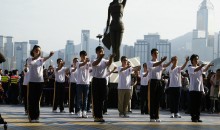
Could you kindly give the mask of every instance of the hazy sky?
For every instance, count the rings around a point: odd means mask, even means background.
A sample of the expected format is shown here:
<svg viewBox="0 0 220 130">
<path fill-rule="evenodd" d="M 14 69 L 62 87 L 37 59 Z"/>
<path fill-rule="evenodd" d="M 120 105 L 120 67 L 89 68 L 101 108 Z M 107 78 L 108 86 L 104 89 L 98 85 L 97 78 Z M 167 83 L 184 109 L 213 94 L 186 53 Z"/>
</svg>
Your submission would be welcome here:
<svg viewBox="0 0 220 130">
<path fill-rule="evenodd" d="M 40 45 L 44 51 L 57 50 L 65 47 L 66 40 L 74 40 L 74 44 L 79 44 L 81 40 L 81 29 L 88 29 L 91 31 L 90 38 L 96 39 L 96 35 L 103 32 L 103 30 L 106 25 L 108 4 L 113 0 L 0 0 L 0 35 L 9 36 L 13 36 L 15 41 L 27 41 L 31 39 L 35 40 L 35 39 L 39 40 Z M 124 11 L 123 21 L 125 25 L 125 31 L 123 39 L 123 44 L 133 44 L 138 39 L 143 39 L 143 35 L 145 34 L 158 32 L 163 39 L 172 39 L 195 29 L 196 25 L 196 14 L 200 4 L 204 0 L 127 0 L 127 4 Z M 220 31 L 220 0 L 211 0 L 215 8 L 215 21 L 216 31 Z"/>
</svg>

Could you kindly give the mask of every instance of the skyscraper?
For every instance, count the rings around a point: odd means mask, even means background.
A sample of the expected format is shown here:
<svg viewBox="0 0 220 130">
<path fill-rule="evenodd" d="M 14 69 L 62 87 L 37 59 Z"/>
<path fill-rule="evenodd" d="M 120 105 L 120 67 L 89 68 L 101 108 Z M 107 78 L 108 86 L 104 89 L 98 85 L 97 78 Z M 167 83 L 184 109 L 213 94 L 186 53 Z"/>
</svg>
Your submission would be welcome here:
<svg viewBox="0 0 220 130">
<path fill-rule="evenodd" d="M 5 57 L 12 58 L 14 54 L 13 55 L 14 50 L 13 52 L 14 47 L 13 40 L 12 42 L 13 37 L 9 36 L 6 37 L 6 42 L 4 46 L 4 51 Z"/>
<path fill-rule="evenodd" d="M 135 56 L 134 53 L 134 46 L 132 46 L 124 45 L 123 50 L 123 55 L 128 57 L 129 58 L 133 58 Z"/>
<path fill-rule="evenodd" d="M 197 29 L 193 30 L 192 49 L 193 53 L 195 53 L 199 55 L 201 60 L 208 61 L 210 61 L 214 59 L 214 31 L 215 33 L 214 26 L 214 7 L 210 0 L 202 0 L 204 1 L 200 4 L 199 9 L 197 12 L 197 23 L 196 28 Z M 209 53 L 204 53 L 204 52 L 208 52 Z"/>
<path fill-rule="evenodd" d="M 16 64 L 16 69 L 20 70 L 18 71 L 20 72 L 22 71 L 26 60 L 28 56 L 28 42 L 15 42 L 14 47 L 15 60 Z"/>
<path fill-rule="evenodd" d="M 73 63 L 72 62 L 74 55 L 74 41 L 68 40 L 67 41 L 65 49 L 65 62 L 66 64 L 65 65 L 69 67 L 71 67 L 69 66 Z"/>
<path fill-rule="evenodd" d="M 4 38 L 1 34 L 0 36 L 0 51 L 3 55 L 4 51 L 4 41 L 3 40 Z"/>
<path fill-rule="evenodd" d="M 90 36 L 90 30 L 82 30 L 81 35 L 81 50 L 85 50 L 89 56 L 90 53 L 89 48 L 90 50 L 89 46 Z"/>
<path fill-rule="evenodd" d="M 35 46 L 33 45 L 38 45 L 38 40 L 29 40 L 30 48 L 31 49 Z"/>
<path fill-rule="evenodd" d="M 151 60 L 151 49 L 156 48 L 157 48 L 159 52 L 159 56 L 157 57 L 162 57 L 167 56 L 167 59 L 170 59 L 171 57 L 171 44 L 168 40 L 160 39 L 160 35 L 156 34 L 152 34 L 144 35 L 144 39 L 142 40 L 137 40 L 137 41 L 134 46 L 135 53 L 135 57 L 140 57 L 140 63 L 142 64 L 146 62 L 147 61 Z"/>
</svg>

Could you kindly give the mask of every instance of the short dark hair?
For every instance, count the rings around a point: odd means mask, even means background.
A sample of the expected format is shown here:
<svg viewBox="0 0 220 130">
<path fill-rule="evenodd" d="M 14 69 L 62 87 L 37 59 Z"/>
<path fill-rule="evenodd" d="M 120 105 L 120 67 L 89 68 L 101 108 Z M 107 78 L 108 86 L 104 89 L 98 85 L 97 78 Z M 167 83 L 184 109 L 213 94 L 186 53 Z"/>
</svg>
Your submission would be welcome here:
<svg viewBox="0 0 220 130">
<path fill-rule="evenodd" d="M 105 49 L 101 46 L 97 46 L 99 47 L 96 47 L 96 53 L 103 49 L 103 50 Z"/>
<path fill-rule="evenodd" d="M 78 59 L 79 58 L 74 58 L 73 61 Z"/>
<path fill-rule="evenodd" d="M 151 51 L 151 55 L 155 52 L 159 50 L 155 48 L 154 47 Z"/>
<path fill-rule="evenodd" d="M 82 50 L 81 52 L 80 50 L 80 56 L 85 55 L 86 56 L 87 55 L 86 51 Z"/>
<path fill-rule="evenodd" d="M 62 59 L 63 58 L 58 58 L 57 61 L 57 63 L 61 61 Z"/>
<path fill-rule="evenodd" d="M 145 63 L 143 63 L 143 68 L 146 64 L 147 67 L 147 64 Z"/>
<path fill-rule="evenodd" d="M 128 57 L 125 56 L 121 56 L 121 61 L 122 61 Z"/>
<path fill-rule="evenodd" d="M 193 59 L 197 58 L 198 56 L 198 58 L 200 57 L 196 54 L 192 54 L 190 58 L 191 64 L 192 64 Z"/>
<path fill-rule="evenodd" d="M 34 56 L 34 50 L 38 48 L 42 48 L 40 46 L 36 45 L 35 44 L 33 48 L 30 52 L 30 54 L 33 58 Z"/>
</svg>

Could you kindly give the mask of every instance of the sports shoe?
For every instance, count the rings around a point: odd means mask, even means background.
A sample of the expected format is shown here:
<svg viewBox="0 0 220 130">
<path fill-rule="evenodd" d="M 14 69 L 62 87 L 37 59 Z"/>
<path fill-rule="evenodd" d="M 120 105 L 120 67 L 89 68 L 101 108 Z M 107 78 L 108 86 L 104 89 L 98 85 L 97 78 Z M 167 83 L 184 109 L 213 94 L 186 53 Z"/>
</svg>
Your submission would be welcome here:
<svg viewBox="0 0 220 130">
<path fill-rule="evenodd" d="M 150 119 L 150 122 L 156 122 L 156 120 L 154 119 Z"/>
<path fill-rule="evenodd" d="M 57 113 L 57 110 L 52 110 L 53 113 Z"/>
<path fill-rule="evenodd" d="M 177 118 L 181 118 L 181 117 L 178 112 L 177 115 L 176 113 L 174 117 Z"/>
<path fill-rule="evenodd" d="M 174 118 L 174 113 L 172 113 L 170 117 L 170 118 Z"/>
<path fill-rule="evenodd" d="M 119 116 L 119 117 L 123 118 L 124 116 L 125 115 L 120 113 Z"/>
<path fill-rule="evenodd" d="M 130 117 L 126 114 L 124 114 L 124 118 L 128 118 Z"/>
<path fill-rule="evenodd" d="M 63 110 L 61 110 L 60 113 L 67 113 Z"/>
<path fill-rule="evenodd" d="M 82 114 L 82 118 L 88 118 L 87 113 L 86 115 L 86 111 L 83 111 Z"/>
<path fill-rule="evenodd" d="M 80 110 L 78 113 L 77 111 L 77 116 L 78 118 L 82 118 L 82 112 Z"/>
<path fill-rule="evenodd" d="M 102 114 L 107 115 L 108 115 L 108 112 L 106 112 Z"/>
<path fill-rule="evenodd" d="M 94 122 L 104 122 L 106 121 L 102 118 L 94 118 Z"/>
<path fill-rule="evenodd" d="M 161 122 L 161 120 L 160 119 L 156 119 L 156 122 Z"/>
<path fill-rule="evenodd" d="M 74 112 L 70 112 L 71 115 L 74 115 Z"/>
</svg>

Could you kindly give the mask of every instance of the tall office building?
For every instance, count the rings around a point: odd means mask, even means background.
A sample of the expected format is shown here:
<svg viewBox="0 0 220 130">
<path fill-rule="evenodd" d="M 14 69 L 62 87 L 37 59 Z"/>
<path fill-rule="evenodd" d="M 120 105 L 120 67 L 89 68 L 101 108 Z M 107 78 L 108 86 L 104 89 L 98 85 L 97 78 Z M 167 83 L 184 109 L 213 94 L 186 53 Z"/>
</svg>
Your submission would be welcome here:
<svg viewBox="0 0 220 130">
<path fill-rule="evenodd" d="M 13 37 L 9 36 L 7 36 L 6 39 L 6 43 L 4 45 L 4 51 L 5 57 L 11 58 L 12 56 L 13 58 L 14 53 L 13 55 L 14 50 L 13 52 L 14 47 L 13 40 L 12 42 Z"/>
<path fill-rule="evenodd" d="M 15 42 L 14 47 L 14 51 L 15 57 L 14 55 L 15 59 L 16 66 L 15 68 L 19 70 L 20 73 L 22 71 L 27 58 L 28 58 L 28 42 Z"/>
<path fill-rule="evenodd" d="M 34 46 L 34 45 L 38 45 L 38 40 L 29 40 L 30 47 L 30 51 Z"/>
<path fill-rule="evenodd" d="M 67 40 L 67 41 L 65 49 L 65 62 L 66 64 L 65 65 L 69 67 L 71 67 L 69 66 L 73 63 L 72 62 L 74 55 L 74 42 L 70 40 Z"/>
<path fill-rule="evenodd" d="M 85 50 L 89 56 L 90 52 L 89 50 L 90 50 L 89 46 L 90 36 L 90 30 L 82 30 L 81 35 L 81 50 Z"/>
<path fill-rule="evenodd" d="M 218 34 L 217 49 L 217 58 L 220 58 L 220 30 Z"/>
<path fill-rule="evenodd" d="M 210 0 L 202 0 L 204 1 L 200 4 L 199 9 L 197 12 L 197 23 L 196 28 L 197 29 L 193 30 L 192 49 L 193 53 L 197 54 L 199 55 L 201 60 L 206 61 L 212 61 L 214 58 L 214 31 L 215 33 L 214 26 L 214 7 Z M 208 52 L 209 53 L 204 53 L 204 52 Z"/>
<path fill-rule="evenodd" d="M 171 43 L 167 40 L 160 39 L 160 35 L 158 35 L 157 33 L 155 34 L 144 35 L 144 39 L 142 40 L 137 40 L 134 46 L 135 53 L 135 57 L 140 57 L 140 62 L 141 64 L 145 63 L 150 60 L 151 60 L 151 49 L 156 48 L 158 49 L 159 53 L 159 57 L 167 56 L 167 59 L 170 59 L 171 57 Z"/>
<path fill-rule="evenodd" d="M 0 51 L 3 55 L 4 53 L 4 38 L 1 34 L 0 36 Z"/>
<path fill-rule="evenodd" d="M 59 50 L 58 53 L 58 58 L 65 59 L 65 55 L 63 51 Z"/>
<path fill-rule="evenodd" d="M 134 51 L 134 46 L 132 46 L 124 45 L 123 50 L 123 55 L 129 58 L 133 58 L 135 56 Z"/>
</svg>

